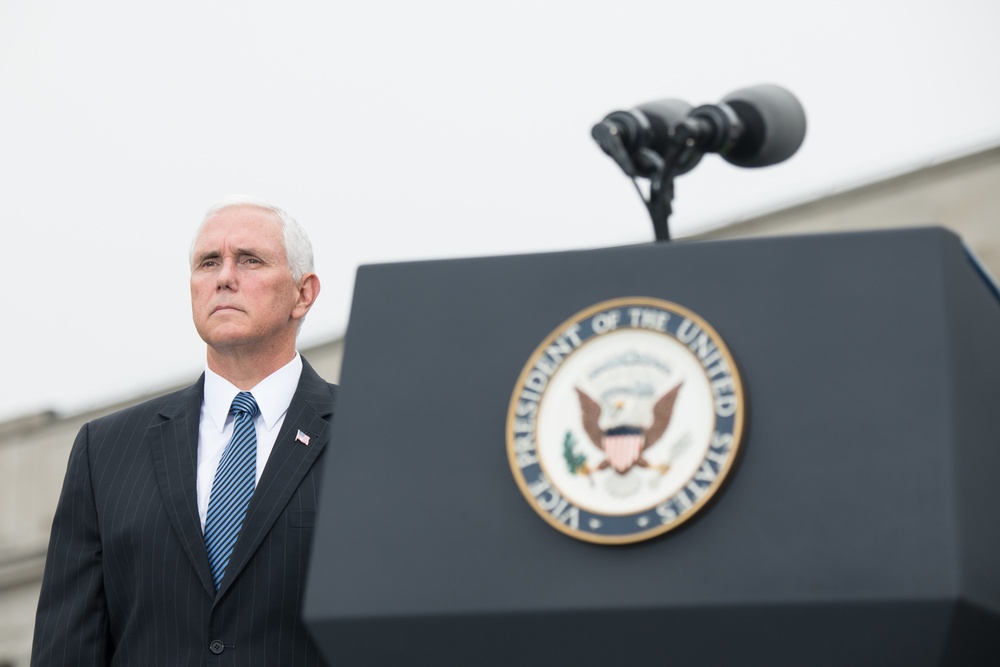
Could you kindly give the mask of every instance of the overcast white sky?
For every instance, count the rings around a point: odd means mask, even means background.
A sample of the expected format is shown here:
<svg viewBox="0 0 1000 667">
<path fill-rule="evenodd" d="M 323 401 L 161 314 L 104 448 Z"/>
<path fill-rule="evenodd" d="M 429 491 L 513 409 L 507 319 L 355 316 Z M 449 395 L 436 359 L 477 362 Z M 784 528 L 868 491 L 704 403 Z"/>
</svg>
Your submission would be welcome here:
<svg viewBox="0 0 1000 667">
<path fill-rule="evenodd" d="M 189 320 L 187 251 L 192 234 L 208 204 L 230 193 L 249 193 L 275 202 L 300 220 L 313 236 L 323 290 L 299 341 L 304 346 L 344 332 L 356 268 L 361 263 L 619 245 L 652 240 L 651 224 L 631 184 L 589 138 L 590 127 L 610 111 L 668 96 L 698 104 L 716 101 L 732 90 L 762 82 L 780 83 L 801 98 L 808 116 L 808 136 L 799 154 L 783 165 L 760 170 L 736 169 L 713 155 L 678 181 L 672 229 L 680 236 L 1000 141 L 999 4 L 995 0 L 806 2 L 787 0 L 692 2 L 332 2 L 181 1 L 154 4 L 107 0 L 84 3 L 0 0 L 0 217 L 7 240 L 3 245 L 1 420 L 44 408 L 72 412 L 196 377 L 204 363 L 203 346 Z"/>
</svg>

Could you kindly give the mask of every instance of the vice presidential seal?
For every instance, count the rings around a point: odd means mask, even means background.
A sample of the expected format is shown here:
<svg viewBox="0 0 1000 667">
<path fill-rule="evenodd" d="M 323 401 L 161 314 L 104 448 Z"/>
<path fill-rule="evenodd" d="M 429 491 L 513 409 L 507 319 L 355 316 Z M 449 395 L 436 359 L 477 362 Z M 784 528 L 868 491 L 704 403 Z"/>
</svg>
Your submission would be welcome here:
<svg viewBox="0 0 1000 667">
<path fill-rule="evenodd" d="M 633 297 L 601 302 L 575 315 L 550 334 L 535 351 L 519 377 L 509 407 L 507 426 L 508 457 L 516 482 L 529 503 L 550 525 L 576 538 L 595 543 L 620 544 L 641 541 L 673 529 L 697 513 L 720 487 L 733 465 L 741 441 L 745 412 L 742 384 L 731 355 L 716 331 L 692 311 L 660 299 Z"/>
</svg>

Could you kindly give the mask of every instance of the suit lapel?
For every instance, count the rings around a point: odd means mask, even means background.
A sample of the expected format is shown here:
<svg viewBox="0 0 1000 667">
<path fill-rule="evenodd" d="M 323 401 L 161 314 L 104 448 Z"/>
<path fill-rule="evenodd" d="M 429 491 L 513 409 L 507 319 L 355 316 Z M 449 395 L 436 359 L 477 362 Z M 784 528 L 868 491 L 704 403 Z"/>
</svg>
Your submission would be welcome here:
<svg viewBox="0 0 1000 667">
<path fill-rule="evenodd" d="M 202 402 L 204 375 L 196 384 L 176 394 L 159 411 L 160 422 L 150 426 L 146 433 L 164 506 L 186 554 L 210 596 L 216 596 L 208 561 L 197 506 L 196 475 L 199 422 Z"/>
<path fill-rule="evenodd" d="M 329 386 L 303 358 L 302 375 L 256 490 L 251 500 L 243 526 L 227 567 L 227 571 L 218 593 L 220 599 L 250 560 L 282 512 L 301 482 L 324 448 L 329 438 L 329 424 L 334 408 L 334 397 Z M 308 436 L 308 446 L 295 439 L 299 430 Z"/>
</svg>

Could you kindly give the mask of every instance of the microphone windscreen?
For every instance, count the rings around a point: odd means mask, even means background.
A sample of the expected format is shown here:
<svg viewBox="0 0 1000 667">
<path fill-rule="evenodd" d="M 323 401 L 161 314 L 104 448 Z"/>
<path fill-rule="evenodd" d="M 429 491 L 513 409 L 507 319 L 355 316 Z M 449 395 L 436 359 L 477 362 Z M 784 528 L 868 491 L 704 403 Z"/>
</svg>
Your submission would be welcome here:
<svg viewBox="0 0 1000 667">
<path fill-rule="evenodd" d="M 662 99 L 638 105 L 633 111 L 636 116 L 643 118 L 648 125 L 648 138 L 646 142 L 647 146 L 662 156 L 669 154 L 671 150 L 671 144 L 674 140 L 674 129 L 688 118 L 692 110 L 692 106 L 683 100 L 671 98 Z M 674 175 L 679 175 L 691 170 L 701 159 L 701 152 L 690 153 L 683 161 L 674 165 Z"/>
<path fill-rule="evenodd" d="M 692 106 L 683 100 L 671 98 L 667 98 L 638 105 L 636 108 L 648 116 L 657 118 L 666 124 L 673 126 L 683 122 L 691 112 Z"/>
<path fill-rule="evenodd" d="M 648 123 L 650 136 L 648 141 L 649 146 L 661 154 L 666 152 L 674 127 L 685 121 L 692 109 L 691 105 L 679 99 L 667 98 L 638 105 L 634 110 L 641 113 L 641 117 Z"/>
<path fill-rule="evenodd" d="M 804 109 L 796 97 L 786 89 L 772 84 L 763 84 L 734 91 L 721 100 L 732 109 L 744 124 L 744 133 L 734 147 L 721 156 L 729 162 L 740 167 L 759 167 L 773 165 L 788 159 L 798 150 L 804 140 L 806 129 L 806 121 Z"/>
</svg>

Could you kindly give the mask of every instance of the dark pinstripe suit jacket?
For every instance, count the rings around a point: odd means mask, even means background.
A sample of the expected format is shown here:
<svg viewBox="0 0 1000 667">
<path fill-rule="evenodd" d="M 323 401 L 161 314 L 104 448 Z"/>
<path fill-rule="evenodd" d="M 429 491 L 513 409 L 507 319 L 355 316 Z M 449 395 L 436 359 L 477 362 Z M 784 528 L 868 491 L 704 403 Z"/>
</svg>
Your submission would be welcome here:
<svg viewBox="0 0 1000 667">
<path fill-rule="evenodd" d="M 203 378 L 194 385 L 86 424 L 74 443 L 52 531 L 35 628 L 32 665 L 229 666 L 290 666 L 323 664 L 317 648 L 307 636 L 300 614 L 322 466 L 318 464 L 328 441 L 336 388 L 324 382 L 305 361 L 301 378 L 251 503 L 219 592 L 214 590 L 198 515 L 196 497 L 196 465 Z M 295 439 L 298 429 L 311 436 L 307 447 Z"/>
</svg>

